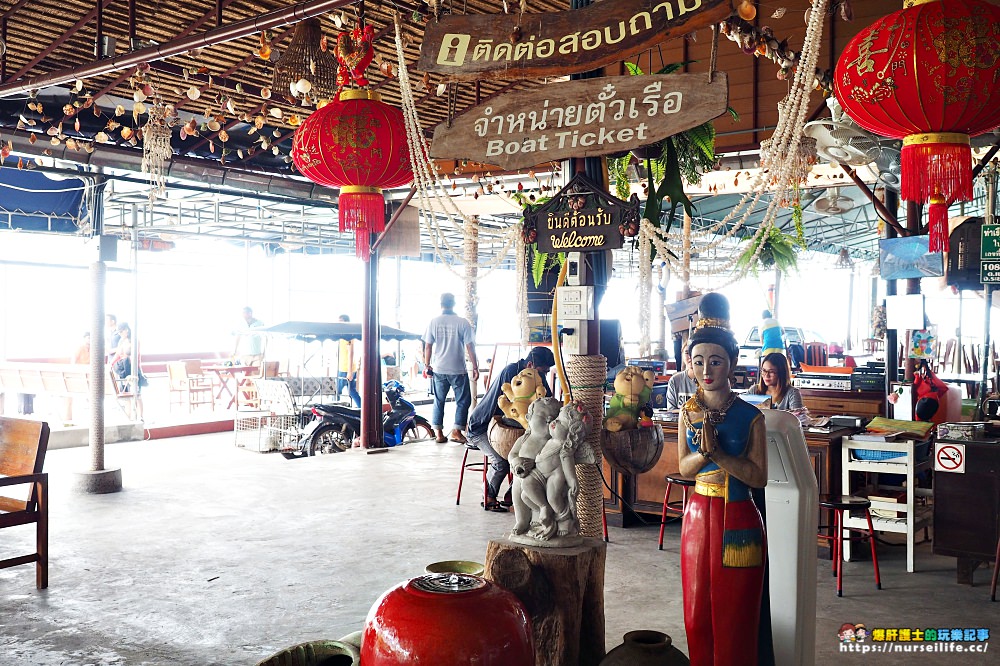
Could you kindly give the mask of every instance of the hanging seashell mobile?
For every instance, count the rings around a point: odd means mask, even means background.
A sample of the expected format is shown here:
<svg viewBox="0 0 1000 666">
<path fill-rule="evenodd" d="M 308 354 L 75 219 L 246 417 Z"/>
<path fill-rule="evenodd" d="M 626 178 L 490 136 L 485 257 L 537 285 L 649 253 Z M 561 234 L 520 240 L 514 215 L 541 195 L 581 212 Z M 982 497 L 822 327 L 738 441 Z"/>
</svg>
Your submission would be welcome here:
<svg viewBox="0 0 1000 666">
<path fill-rule="evenodd" d="M 157 104 L 149 108 L 149 116 L 147 124 L 143 127 L 143 158 L 141 167 L 143 172 L 149 175 L 150 188 L 149 197 L 151 202 L 157 198 L 165 195 L 166 187 L 166 166 L 173 154 L 171 143 L 171 118 L 167 116 L 163 105 Z"/>
</svg>

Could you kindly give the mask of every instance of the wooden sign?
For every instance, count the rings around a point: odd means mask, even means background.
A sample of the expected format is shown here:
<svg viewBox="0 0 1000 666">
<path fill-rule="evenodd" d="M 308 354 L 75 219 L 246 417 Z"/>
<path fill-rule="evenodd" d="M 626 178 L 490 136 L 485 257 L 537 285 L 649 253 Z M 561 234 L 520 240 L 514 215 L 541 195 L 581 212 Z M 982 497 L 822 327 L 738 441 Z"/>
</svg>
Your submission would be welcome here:
<svg viewBox="0 0 1000 666">
<path fill-rule="evenodd" d="M 620 61 L 624 54 L 639 53 L 660 43 L 721 21 L 732 13 L 731 0 L 603 0 L 583 9 L 539 14 L 451 14 L 427 23 L 416 69 L 439 74 L 452 81 L 487 79 L 524 79 L 589 71 Z"/>
<path fill-rule="evenodd" d="M 537 207 L 527 206 L 524 211 L 525 229 L 537 231 L 537 249 L 542 252 L 589 252 L 621 248 L 623 244 L 623 230 L 630 227 L 637 230 L 639 219 L 639 199 L 634 193 L 627 203 L 614 197 L 597 186 L 582 173 L 577 173 L 571 181 L 547 202 Z"/>
<path fill-rule="evenodd" d="M 435 158 L 466 159 L 500 166 L 505 169 L 525 168 L 545 162 L 575 157 L 596 156 L 639 148 L 700 125 L 724 113 L 728 103 L 728 86 L 726 73 L 717 72 L 711 85 L 705 73 L 607 77 L 550 84 L 531 91 L 514 92 L 503 95 L 456 118 L 451 127 L 443 123 L 436 127 L 429 155 Z"/>
</svg>

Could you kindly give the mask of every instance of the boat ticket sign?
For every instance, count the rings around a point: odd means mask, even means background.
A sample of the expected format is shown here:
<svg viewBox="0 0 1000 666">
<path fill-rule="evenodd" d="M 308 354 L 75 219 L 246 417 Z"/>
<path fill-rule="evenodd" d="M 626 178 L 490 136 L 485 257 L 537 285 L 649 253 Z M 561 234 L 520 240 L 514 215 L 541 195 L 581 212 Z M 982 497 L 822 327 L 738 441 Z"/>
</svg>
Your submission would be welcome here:
<svg viewBox="0 0 1000 666">
<path fill-rule="evenodd" d="M 573 157 L 589 157 L 636 149 L 698 126 L 725 113 L 728 105 L 728 81 L 725 73 L 716 71 L 711 82 L 706 73 L 610 77 L 555 83 L 532 90 L 508 93 L 474 108 L 455 119 L 449 128 L 445 122 L 436 127 L 430 150 L 431 157 L 438 159 L 464 159 L 497 165 L 505 169 L 516 169 Z"/>
<path fill-rule="evenodd" d="M 597 69 L 620 61 L 623 53 L 638 53 L 672 38 L 676 38 L 723 20 L 733 12 L 730 0 L 604 0 L 580 9 L 546 13 L 450 14 L 429 22 L 426 26 L 416 69 L 441 75 L 448 81 L 491 79 L 522 79 L 564 75 Z"/>
</svg>

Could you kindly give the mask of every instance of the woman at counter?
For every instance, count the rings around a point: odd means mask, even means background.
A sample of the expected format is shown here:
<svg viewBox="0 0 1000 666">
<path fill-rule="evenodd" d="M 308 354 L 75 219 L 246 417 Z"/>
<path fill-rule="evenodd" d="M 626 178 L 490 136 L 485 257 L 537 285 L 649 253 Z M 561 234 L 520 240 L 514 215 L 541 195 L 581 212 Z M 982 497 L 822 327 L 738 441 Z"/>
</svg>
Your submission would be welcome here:
<svg viewBox="0 0 1000 666">
<path fill-rule="evenodd" d="M 802 397 L 798 389 L 791 385 L 789 366 L 786 357 L 780 353 L 772 353 L 765 355 L 761 363 L 759 382 L 748 390 L 748 394 L 767 395 L 771 397 L 771 408 L 789 411 L 801 409 L 803 405 Z"/>
</svg>

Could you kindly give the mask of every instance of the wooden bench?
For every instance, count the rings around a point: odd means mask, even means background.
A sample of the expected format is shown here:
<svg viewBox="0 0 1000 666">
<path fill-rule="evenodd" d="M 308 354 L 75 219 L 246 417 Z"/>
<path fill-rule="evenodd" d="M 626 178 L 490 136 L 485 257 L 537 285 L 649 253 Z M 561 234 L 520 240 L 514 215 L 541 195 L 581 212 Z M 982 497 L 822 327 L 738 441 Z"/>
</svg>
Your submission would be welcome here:
<svg viewBox="0 0 1000 666">
<path fill-rule="evenodd" d="M 36 551 L 31 554 L 0 560 L 0 569 L 36 562 L 36 587 L 43 590 L 48 584 L 48 475 L 42 471 L 50 431 L 48 423 L 0 417 L 0 490 L 6 491 L 6 487 L 30 485 L 29 491 L 18 497 L 0 495 L 0 529 L 34 523 L 36 527 Z"/>
<path fill-rule="evenodd" d="M 3 410 L 5 396 L 11 394 L 45 395 L 60 397 L 89 397 L 91 393 L 90 365 L 25 362 L 0 362 L 0 414 Z M 114 386 L 105 378 L 105 395 L 110 396 L 116 394 Z"/>
</svg>

